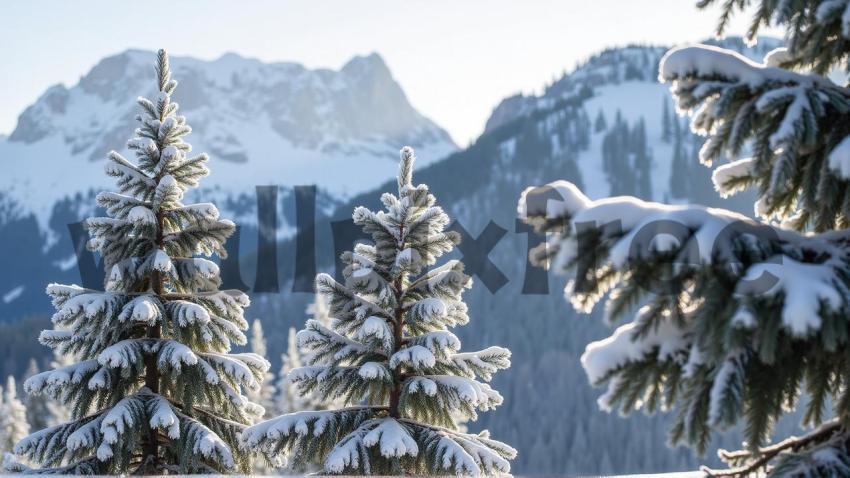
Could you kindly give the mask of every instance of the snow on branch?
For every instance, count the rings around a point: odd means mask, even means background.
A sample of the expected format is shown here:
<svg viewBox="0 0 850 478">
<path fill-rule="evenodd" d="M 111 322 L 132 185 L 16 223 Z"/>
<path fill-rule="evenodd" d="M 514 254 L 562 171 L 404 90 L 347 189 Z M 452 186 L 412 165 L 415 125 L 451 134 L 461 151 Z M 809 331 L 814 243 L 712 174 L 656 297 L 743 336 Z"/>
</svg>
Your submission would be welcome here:
<svg viewBox="0 0 850 478">
<path fill-rule="evenodd" d="M 445 330 L 430 332 L 410 338 L 408 344 L 422 346 L 426 348 L 436 357 L 442 359 L 446 358 L 450 355 L 459 351 L 461 347 L 460 339 L 456 335 L 449 331 Z"/>
<path fill-rule="evenodd" d="M 98 355 L 97 360 L 99 364 L 113 368 L 129 368 L 131 364 L 136 364 L 143 360 L 144 353 L 149 352 L 151 348 L 146 339 L 127 339 L 116 343 L 106 348 Z"/>
<path fill-rule="evenodd" d="M 619 327 L 609 338 L 590 343 L 581 357 L 581 363 L 591 383 L 598 384 L 610 377 L 611 372 L 616 370 L 628 363 L 643 360 L 647 354 L 654 354 L 653 359 L 663 361 L 676 358 L 677 354 L 688 350 L 689 342 L 686 337 L 690 331 L 684 330 L 670 321 L 660 322 L 657 327 L 645 335 L 636 340 L 634 333 L 642 319 L 641 314 L 648 314 L 652 309 L 648 307 L 642 307 L 634 321 Z"/>
<path fill-rule="evenodd" d="M 107 175 L 117 178 L 117 182 L 120 190 L 123 194 L 131 194 L 144 197 L 150 197 L 157 185 L 155 181 L 135 165 L 115 151 L 111 151 L 108 156 L 109 161 L 104 168 Z"/>
<path fill-rule="evenodd" d="M 355 335 L 357 340 L 362 343 L 372 343 L 377 342 L 380 346 L 383 353 L 388 354 L 392 349 L 394 345 L 394 340 L 393 333 L 388 322 L 383 318 L 374 316 L 370 316 L 364 321 L 362 326 L 357 331 Z"/>
<path fill-rule="evenodd" d="M 405 388 L 406 393 L 415 393 L 421 389 L 427 396 L 434 397 L 439 395 L 444 402 L 448 402 L 448 408 L 455 410 L 461 409 L 460 401 L 470 406 L 484 411 L 492 409 L 504 402 L 502 396 L 488 385 L 466 377 L 447 375 L 421 375 L 410 379 Z M 436 394 L 428 393 L 434 390 L 432 383 L 436 386 Z"/>
<path fill-rule="evenodd" d="M 659 70 L 659 81 L 664 82 L 692 76 L 709 77 L 715 76 L 743 82 L 752 88 L 758 88 L 769 82 L 835 87 L 834 83 L 818 75 L 805 75 L 796 73 L 780 68 L 767 66 L 755 62 L 737 52 L 709 45 L 689 45 L 671 49 L 665 54 L 660 63 Z"/>
<path fill-rule="evenodd" d="M 659 67 L 659 79 L 669 83 L 679 110 L 691 114 L 691 129 L 707 138 L 700 152 L 700 160 L 707 165 L 726 157 L 735 158 L 747 153 L 751 158 L 737 161 L 715 175 L 715 186 L 725 195 L 756 185 L 761 197 L 757 214 L 766 217 L 776 215 L 802 231 L 812 226 L 819 231 L 830 229 L 835 222 L 847 220 L 842 205 L 847 192 L 838 181 L 848 178 L 850 164 L 841 142 L 847 133 L 840 125 L 850 120 L 850 92 L 824 77 L 811 73 L 797 73 L 773 66 L 778 55 L 768 57 L 765 64 L 756 63 L 735 52 L 711 46 L 699 45 L 673 49 L 664 56 Z M 820 167 L 826 160 L 828 168 Z"/>
<path fill-rule="evenodd" d="M 249 449 L 266 446 L 272 446 L 290 450 L 295 450 L 309 445 L 309 441 L 322 437 L 326 434 L 331 435 L 330 439 L 335 443 L 338 435 L 343 435 L 356 428 L 362 423 L 374 417 L 384 407 L 351 407 L 338 410 L 322 411 L 309 411 L 297 412 L 281 416 L 252 426 L 245 429 L 241 438 L 242 446 Z"/>
<path fill-rule="evenodd" d="M 407 366 L 414 370 L 420 370 L 433 367 L 436 363 L 436 359 L 434 355 L 428 348 L 418 345 L 414 345 L 402 348 L 391 356 L 389 362 L 389 367 L 393 369 L 398 369 L 402 366 Z"/>
<path fill-rule="evenodd" d="M 510 473 L 510 460 L 516 457 L 517 451 L 504 443 L 490 439 L 486 431 L 478 435 L 462 433 L 437 427 L 430 426 L 410 420 L 405 419 L 400 421 L 407 425 L 415 432 L 422 444 L 422 448 L 428 460 L 437 463 L 439 469 L 461 476 L 469 476 L 496 475 L 504 473 Z"/>
<path fill-rule="evenodd" d="M 720 166 L 715 169 L 712 174 L 712 181 L 716 190 L 723 197 L 728 197 L 735 193 L 743 190 L 755 181 L 755 162 L 753 158 L 744 158 Z"/>
<path fill-rule="evenodd" d="M 28 378 L 24 383 L 24 390 L 29 394 L 39 394 L 46 390 L 55 389 L 71 384 L 79 384 L 89 375 L 94 371 L 100 368 L 100 365 L 96 359 L 91 359 L 40 373 Z"/>
<path fill-rule="evenodd" d="M 383 353 L 383 350 L 374 350 L 363 344 L 338 333 L 322 324 L 316 320 L 312 319 L 307 321 L 305 328 L 297 333 L 298 346 L 301 350 L 309 354 L 309 364 L 342 365 L 352 362 L 357 358 L 371 352 Z"/>
<path fill-rule="evenodd" d="M 511 351 L 502 347 L 492 346 L 480 351 L 460 353 L 453 354 L 450 358 L 452 366 L 458 368 L 458 374 L 470 378 L 480 377 L 482 380 L 489 381 L 498 370 L 506 369 L 510 367 L 510 363 Z"/>
<path fill-rule="evenodd" d="M 119 443 L 121 436 L 129 429 L 134 428 L 135 424 L 145 416 L 145 411 L 144 402 L 134 395 L 123 399 L 116 404 L 106 413 L 101 421 L 100 428 L 102 436 L 102 441 L 97 450 L 97 457 L 102 461 L 106 461 L 114 455 L 113 446 Z"/>
<path fill-rule="evenodd" d="M 176 439 L 180 437 L 180 422 L 178 417 L 168 400 L 158 394 L 147 401 L 147 406 L 149 418 L 149 425 L 151 428 L 165 430 L 170 439 Z"/>
<path fill-rule="evenodd" d="M 813 354 L 839 350 L 848 339 L 834 334 L 850 310 L 850 258 L 847 251 L 850 237 L 846 231 L 802 235 L 794 231 L 762 224 L 728 211 L 697 206 L 668 206 L 624 196 L 590 201 L 575 186 L 562 181 L 539 188 L 528 188 L 521 196 L 518 207 L 520 217 L 548 236 L 547 242 L 531 253 L 531 259 L 571 276 L 564 293 L 576 309 L 587 313 L 600 301 L 605 302 L 605 318 L 610 322 L 623 318 L 630 319 L 608 338 L 589 344 L 580 361 L 592 383 L 609 387 L 598 403 L 604 408 L 627 412 L 643 406 L 651 411 L 672 404 L 665 401 L 672 396 L 683 402 L 672 440 L 689 439 L 704 447 L 712 425 L 731 425 L 742 415 L 742 387 L 753 386 L 739 379 L 748 363 L 771 364 L 786 360 L 797 362 L 803 358 L 777 347 L 782 340 L 808 344 Z M 760 435 L 749 439 L 759 443 Z"/>
<path fill-rule="evenodd" d="M 369 317 L 384 317 L 388 320 L 392 320 L 384 309 L 377 304 L 366 298 L 357 294 L 345 286 L 339 283 L 329 275 L 323 273 L 316 276 L 316 291 L 328 300 L 330 316 L 336 319 L 342 331 L 349 333 L 357 331 Z"/>
<path fill-rule="evenodd" d="M 404 425 L 394 418 L 385 418 L 378 421 L 378 424 L 365 435 L 362 442 L 365 447 L 370 448 L 377 445 L 382 456 L 386 458 L 400 458 L 406 455 L 416 457 L 419 451 L 415 440 L 411 437 L 409 432 Z"/>
</svg>

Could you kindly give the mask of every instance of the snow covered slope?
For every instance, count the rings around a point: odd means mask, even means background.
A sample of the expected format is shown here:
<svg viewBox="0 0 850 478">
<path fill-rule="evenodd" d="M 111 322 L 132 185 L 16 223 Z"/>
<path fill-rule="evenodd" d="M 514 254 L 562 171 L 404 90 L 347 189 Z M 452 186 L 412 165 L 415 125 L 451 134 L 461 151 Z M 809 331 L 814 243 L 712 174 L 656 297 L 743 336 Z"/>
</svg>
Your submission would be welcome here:
<svg viewBox="0 0 850 478">
<path fill-rule="evenodd" d="M 436 160 L 457 149 L 445 131 L 413 109 L 381 58 L 376 54 L 352 59 L 338 71 L 309 70 L 295 63 L 265 63 L 228 53 L 215 61 L 176 57 L 172 61 L 175 77 L 180 83 L 175 98 L 195 129 L 189 140 L 196 150 L 210 153 L 213 173 L 202 185 L 209 190 L 223 190 L 232 195 L 251 192 L 257 184 L 289 185 L 315 184 L 334 197 L 343 198 L 374 187 L 386 178 L 372 174 L 377 166 L 393 162 L 400 144 L 415 144 Z M 0 178 L 0 190 L 26 210 L 35 212 L 41 224 L 46 224 L 51 208 L 62 198 L 90 188 L 109 186 L 112 181 L 102 173 L 105 155 L 112 149 L 121 150 L 136 126 L 136 97 L 153 92 L 153 52 L 133 50 L 103 59 L 73 87 L 54 85 L 20 115 L 16 129 L 6 139 L 0 139 L 0 159 L 4 173 Z"/>
<path fill-rule="evenodd" d="M 669 121 L 679 120 L 681 129 L 687 128 L 684 119 L 675 114 L 669 86 L 657 82 L 658 64 L 668 47 L 634 45 L 620 48 L 612 48 L 595 55 L 571 72 L 547 87 L 541 96 L 515 96 L 505 99 L 496 107 L 487 123 L 485 133 L 523 117 L 552 113 L 553 118 L 557 117 L 562 104 L 570 100 L 579 100 L 586 117 L 594 123 L 601 113 L 608 125 L 619 115 L 627 125 L 633 126 L 642 120 L 645 125 L 647 145 L 651 155 L 652 193 L 647 199 L 675 202 L 679 199 L 707 199 L 680 197 L 670 191 L 674 146 L 672 138 L 664 139 L 664 109 L 668 109 Z M 604 171 L 602 146 L 608 128 L 600 131 L 591 125 L 590 145 L 577 153 L 577 163 L 585 193 L 593 200 L 612 195 L 609 174 Z M 766 54 L 782 45 L 780 41 L 772 38 L 762 38 L 756 46 L 748 47 L 740 38 L 734 37 L 719 41 L 708 40 L 705 44 L 714 44 L 737 51 L 757 61 L 762 61 Z M 558 120 L 542 126 L 551 131 L 557 130 Z M 687 142 L 700 141 L 688 134 Z"/>
</svg>

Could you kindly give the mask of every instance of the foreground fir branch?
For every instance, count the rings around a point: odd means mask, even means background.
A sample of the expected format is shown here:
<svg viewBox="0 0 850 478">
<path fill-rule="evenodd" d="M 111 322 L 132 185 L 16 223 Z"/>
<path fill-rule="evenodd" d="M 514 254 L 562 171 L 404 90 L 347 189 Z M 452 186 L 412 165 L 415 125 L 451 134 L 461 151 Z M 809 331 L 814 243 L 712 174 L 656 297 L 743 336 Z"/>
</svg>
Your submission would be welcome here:
<svg viewBox="0 0 850 478">
<path fill-rule="evenodd" d="M 29 378 L 24 387 L 31 394 L 47 394 L 69 405 L 73 420 L 32 433 L 16 445 L 15 454 L 43 468 L 30 469 L 18 464 L 17 471 L 69 474 L 172 473 L 219 473 L 250 470 L 250 455 L 236 447 L 242 428 L 262 415 L 262 408 L 246 399 L 245 391 L 258 389 L 270 364 L 256 354 L 228 354 L 232 344 L 245 344 L 243 309 L 250 303 L 246 295 L 238 291 L 219 291 L 219 269 L 215 263 L 196 255 L 225 254 L 223 243 L 234 230 L 234 223 L 221 219 L 214 204 L 182 204 L 183 193 L 208 174 L 206 155 L 188 156 L 191 146 L 182 140 L 191 130 L 171 98 L 177 83 L 172 80 L 166 53 L 160 50 L 156 67 L 159 94 L 152 100 L 139 98 L 141 124 L 127 146 L 136 153 L 135 163 L 112 151 L 105 171 L 117 180 L 119 191 L 98 194 L 98 205 L 105 209 L 108 217 L 93 217 L 84 222 L 91 236 L 90 249 L 101 252 L 107 272 L 104 292 L 78 286 L 51 284 L 47 289 L 57 310 L 52 319 L 56 329 L 42 332 L 39 341 L 63 354 L 71 354 L 79 361 Z"/>
<path fill-rule="evenodd" d="M 806 423 L 819 424 L 831 399 L 838 413 L 850 417 L 850 395 L 846 391 L 849 327 L 846 317 L 850 309 L 850 264 L 847 255 L 848 233 L 804 236 L 792 231 L 770 228 L 731 212 L 697 206 L 669 206 L 623 197 L 591 201 L 570 183 L 562 181 L 524 192 L 518 209 L 522 218 L 550 236 L 548 242 L 532 252 L 532 261 L 572 275 L 565 292 L 577 310 L 588 312 L 605 297 L 605 318 L 610 323 L 631 316 L 610 338 L 590 344 L 580 360 L 593 384 L 609 386 L 599 401 L 601 408 L 628 413 L 640 407 L 649 412 L 672 409 L 676 411 L 670 439 L 674 443 L 687 442 L 704 451 L 715 428 L 725 429 L 744 419 L 746 439 L 754 452 L 768 439 L 772 424 L 796 402 L 803 388 L 811 394 L 806 406 Z"/>
<path fill-rule="evenodd" d="M 699 157 L 707 166 L 730 156 L 734 161 L 716 168 L 712 179 L 723 196 L 753 186 L 760 195 L 754 209 L 764 222 L 757 222 L 731 212 L 694 206 L 670 206 L 624 197 L 591 201 L 572 184 L 560 181 L 541 188 L 529 188 L 519 201 L 519 215 L 542 232 L 548 233 L 548 243 L 531 253 L 533 261 L 574 276 L 564 291 L 576 309 L 587 311 L 603 300 L 607 322 L 628 318 L 609 338 L 589 345 L 581 361 L 593 384 L 608 386 L 599 405 L 622 412 L 673 410 L 672 443 L 689 443 L 704 452 L 714 432 L 743 423 L 745 450 L 719 452 L 729 469 L 704 471 L 713 476 L 850 476 L 850 231 L 850 90 L 818 75 L 838 66 L 846 69 L 850 45 L 850 4 L 849 0 L 787 1 L 759 1 L 751 37 L 762 24 L 777 24 L 788 30 L 788 47 L 771 52 L 761 64 L 716 47 L 694 46 L 671 50 L 661 61 L 659 77 L 670 85 L 679 110 L 692 116 L 692 130 L 707 137 Z M 795 407 L 802 407 L 809 433 L 768 444 L 776 420 Z M 732 12 L 755 2 L 739 0 L 724 2 L 721 31 Z"/>
<path fill-rule="evenodd" d="M 326 473 L 382 474 L 477 475 L 507 473 L 516 450 L 490 438 L 488 433 L 471 434 L 458 431 L 456 417 L 475 419 L 479 410 L 489 410 L 502 403 L 502 397 L 486 383 L 496 371 L 509 367 L 510 351 L 496 346 L 475 352 L 460 352 L 460 340 L 448 329 L 468 323 L 467 309 L 460 296 L 472 283 L 457 260 L 429 270 L 439 256 L 452 250 L 460 236 L 444 230 L 450 220 L 424 185 L 412 185 L 413 150 L 406 148 L 401 151 L 401 164 L 398 179 L 398 196 L 383 194 L 384 211 L 373 212 L 361 206 L 354 210 L 354 222 L 372 236 L 375 245 L 357 245 L 353 252 L 344 253 L 344 285 L 323 273 L 316 278 L 317 290 L 329 300 L 330 326 L 311 319 L 298 335 L 299 346 L 311 357 L 308 365 L 290 372 L 290 378 L 304 394 L 313 393 L 348 403 L 348 408 L 291 413 L 248 428 L 243 435 L 245 448 L 261 447 L 290 459 L 296 469 L 310 463 L 322 463 Z"/>
</svg>

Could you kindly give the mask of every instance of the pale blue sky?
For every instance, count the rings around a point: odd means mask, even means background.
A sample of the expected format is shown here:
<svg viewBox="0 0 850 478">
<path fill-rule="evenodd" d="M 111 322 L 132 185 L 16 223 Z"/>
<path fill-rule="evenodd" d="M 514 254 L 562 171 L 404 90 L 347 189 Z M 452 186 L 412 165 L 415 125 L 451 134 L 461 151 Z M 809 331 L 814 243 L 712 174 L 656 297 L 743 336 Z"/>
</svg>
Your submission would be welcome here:
<svg viewBox="0 0 850 478">
<path fill-rule="evenodd" d="M 311 67 L 339 67 L 354 54 L 380 53 L 416 108 L 446 128 L 462 146 L 479 135 L 490 112 L 500 99 L 517 92 L 536 92 L 556 75 L 604 47 L 636 43 L 670 44 L 696 41 L 712 35 L 717 12 L 696 10 L 693 0 L 302 0 L 252 1 L 148 0 L 144 2 L 35 0 L 3 3 L 0 7 L 0 44 L 3 66 L 0 78 L 0 133 L 10 133 L 20 112 L 53 83 L 72 85 L 102 57 L 131 48 L 166 48 L 173 54 L 213 59 L 228 51 L 268 61 L 296 61 Z M 747 21 L 742 17 L 733 23 L 732 33 L 742 33 Z"/>
</svg>

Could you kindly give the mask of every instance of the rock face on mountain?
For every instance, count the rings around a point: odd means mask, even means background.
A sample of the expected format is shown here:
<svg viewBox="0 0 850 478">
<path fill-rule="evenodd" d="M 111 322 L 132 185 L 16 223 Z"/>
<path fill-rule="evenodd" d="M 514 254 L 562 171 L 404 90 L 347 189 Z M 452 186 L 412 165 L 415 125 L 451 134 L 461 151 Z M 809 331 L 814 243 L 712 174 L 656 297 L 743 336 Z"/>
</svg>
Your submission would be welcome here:
<svg viewBox="0 0 850 478">
<path fill-rule="evenodd" d="M 432 152 L 436 160 L 457 149 L 446 132 L 414 109 L 378 54 L 353 58 L 338 71 L 324 69 L 310 70 L 296 63 L 266 63 L 229 53 L 213 62 L 179 57 L 173 58 L 174 76 L 182 85 L 175 98 L 194 126 L 192 141 L 196 150 L 210 153 L 214 174 L 209 179 L 213 187 L 234 179 L 230 172 L 239 172 L 236 188 L 262 182 L 282 185 L 315 184 L 334 195 L 350 195 L 377 185 L 354 181 L 362 161 L 391 161 L 398 144 L 413 144 Z M 10 173 L 0 180 L 0 188 L 36 211 L 45 209 L 61 197 L 106 182 L 98 166 L 110 149 L 121 149 L 134 128 L 135 96 L 150 93 L 154 53 L 132 50 L 102 60 L 73 87 L 54 85 L 20 115 L 16 129 L 0 145 L 0 158 Z M 27 187 L 12 187 L 25 182 Z"/>
</svg>

